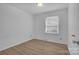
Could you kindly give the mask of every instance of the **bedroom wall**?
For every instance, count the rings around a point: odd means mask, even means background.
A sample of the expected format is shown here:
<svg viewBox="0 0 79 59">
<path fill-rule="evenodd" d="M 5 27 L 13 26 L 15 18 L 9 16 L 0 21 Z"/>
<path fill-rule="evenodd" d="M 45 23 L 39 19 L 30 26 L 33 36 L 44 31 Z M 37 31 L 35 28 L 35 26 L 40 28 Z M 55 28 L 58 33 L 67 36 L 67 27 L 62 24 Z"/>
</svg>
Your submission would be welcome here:
<svg viewBox="0 0 79 59">
<path fill-rule="evenodd" d="M 33 27 L 34 25 L 33 30 L 34 28 L 33 33 L 33 38 L 35 38 L 47 41 L 55 42 L 65 44 L 69 43 L 68 42 L 68 8 L 63 8 L 65 9 L 62 9 L 54 11 L 45 12 L 45 13 L 36 14 L 32 17 L 34 17 L 33 20 Z M 57 34 L 51 34 L 45 33 L 45 21 L 46 17 L 50 17 L 51 16 L 59 16 L 59 32 L 61 33 Z"/>
<path fill-rule="evenodd" d="M 74 41 L 79 42 L 79 3 L 74 4 L 76 3 L 71 3 L 73 4 L 69 4 L 69 11 L 67 12 L 69 12 L 68 16 L 69 14 L 68 22 L 69 24 L 68 29 L 69 37 L 67 38 L 69 38 L 68 42 L 68 46 L 70 53 L 71 54 L 75 55 L 79 55 L 79 44 L 75 43 L 74 42 Z M 73 36 L 74 34 L 74 38 Z"/>
<path fill-rule="evenodd" d="M 3 50 L 7 48 L 15 45 L 29 40 L 29 39 L 32 35 L 32 17 L 29 13 L 25 12 L 24 12 L 21 10 L 9 5 L 5 4 L 0 4 L 0 50 Z"/>
</svg>

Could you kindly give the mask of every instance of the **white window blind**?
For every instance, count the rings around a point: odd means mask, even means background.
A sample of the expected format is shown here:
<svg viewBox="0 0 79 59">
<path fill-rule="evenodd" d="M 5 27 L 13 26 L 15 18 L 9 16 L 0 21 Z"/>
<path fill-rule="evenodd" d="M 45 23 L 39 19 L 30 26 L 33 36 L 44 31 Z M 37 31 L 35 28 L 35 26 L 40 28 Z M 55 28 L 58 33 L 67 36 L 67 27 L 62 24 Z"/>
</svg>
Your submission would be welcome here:
<svg viewBox="0 0 79 59">
<path fill-rule="evenodd" d="M 45 31 L 47 33 L 58 34 L 59 32 L 59 17 L 58 16 L 54 16 L 52 17 L 47 17 L 45 21 L 45 26 L 46 24 Z"/>
</svg>

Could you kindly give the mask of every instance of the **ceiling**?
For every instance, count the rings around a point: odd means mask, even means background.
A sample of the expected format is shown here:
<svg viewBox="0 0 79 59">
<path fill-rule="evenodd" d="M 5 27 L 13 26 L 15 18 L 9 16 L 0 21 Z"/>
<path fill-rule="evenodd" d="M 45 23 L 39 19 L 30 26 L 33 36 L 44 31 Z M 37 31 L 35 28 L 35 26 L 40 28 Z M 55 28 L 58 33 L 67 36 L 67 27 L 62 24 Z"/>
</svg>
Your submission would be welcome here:
<svg viewBox="0 0 79 59">
<path fill-rule="evenodd" d="M 39 5 L 38 7 L 36 3 L 10 3 L 9 5 L 13 6 L 22 10 L 26 12 L 28 12 L 32 14 L 34 14 L 46 12 L 56 10 L 63 8 L 67 8 L 68 6 L 68 4 L 66 3 L 43 3 L 43 6 L 39 7 Z"/>
</svg>

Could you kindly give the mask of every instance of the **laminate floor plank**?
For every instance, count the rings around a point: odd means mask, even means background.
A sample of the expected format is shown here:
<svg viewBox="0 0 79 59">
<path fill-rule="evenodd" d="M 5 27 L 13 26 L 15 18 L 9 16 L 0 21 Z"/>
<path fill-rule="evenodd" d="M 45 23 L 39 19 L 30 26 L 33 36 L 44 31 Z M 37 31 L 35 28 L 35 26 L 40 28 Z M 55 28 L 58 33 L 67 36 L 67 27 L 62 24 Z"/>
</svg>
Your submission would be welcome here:
<svg viewBox="0 0 79 59">
<path fill-rule="evenodd" d="M 53 42 L 49 42 L 36 39 L 31 40 L 29 41 L 18 45 L 7 49 L 0 52 L 0 55 L 69 55 L 69 51 L 68 50 L 67 45 L 57 43 Z"/>
</svg>

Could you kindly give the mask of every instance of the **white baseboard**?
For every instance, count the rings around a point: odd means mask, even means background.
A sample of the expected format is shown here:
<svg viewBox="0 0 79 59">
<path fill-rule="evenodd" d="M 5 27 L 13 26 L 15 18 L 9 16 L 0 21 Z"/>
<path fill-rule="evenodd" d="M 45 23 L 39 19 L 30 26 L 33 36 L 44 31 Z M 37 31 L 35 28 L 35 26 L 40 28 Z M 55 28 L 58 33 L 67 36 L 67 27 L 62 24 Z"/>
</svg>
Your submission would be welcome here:
<svg viewBox="0 0 79 59">
<path fill-rule="evenodd" d="M 15 44 L 10 45 L 5 47 L 1 49 L 0 50 L 1 51 L 3 51 L 4 50 L 15 46 L 21 44 L 30 40 L 32 40 L 31 36 L 30 38 L 27 39 L 26 37 L 26 40 L 24 40 L 20 42 L 18 42 Z"/>
<path fill-rule="evenodd" d="M 30 37 L 25 39 L 25 40 L 18 42 L 15 44 L 10 45 L 5 47 L 1 49 L 0 50 L 0 51 L 10 48 L 15 46 L 26 42 L 30 40 L 35 39 L 41 40 L 44 39 L 44 41 L 53 42 L 54 42 L 56 41 L 50 40 L 45 40 L 44 38 L 40 38 L 32 37 L 33 36 Z M 59 42 L 55 42 L 57 43 L 59 43 Z M 60 44 L 62 44 L 61 42 Z"/>
<path fill-rule="evenodd" d="M 50 40 L 45 38 L 39 37 L 32 37 L 32 39 L 37 39 L 50 42 L 54 42 L 67 45 L 67 43 L 64 43 L 58 42 L 54 40 L 50 39 Z"/>
</svg>

